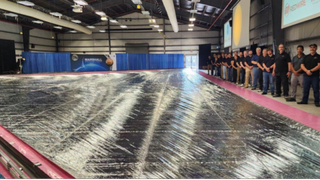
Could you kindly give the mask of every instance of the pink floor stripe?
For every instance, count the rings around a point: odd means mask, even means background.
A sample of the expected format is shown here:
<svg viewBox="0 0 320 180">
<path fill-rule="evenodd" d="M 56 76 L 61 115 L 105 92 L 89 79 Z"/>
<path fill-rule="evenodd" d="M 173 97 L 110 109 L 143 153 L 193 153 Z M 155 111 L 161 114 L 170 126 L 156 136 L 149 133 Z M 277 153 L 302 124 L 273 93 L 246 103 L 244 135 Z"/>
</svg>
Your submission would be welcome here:
<svg viewBox="0 0 320 180">
<path fill-rule="evenodd" d="M 204 72 L 198 71 L 199 74 L 216 84 L 234 93 L 251 101 L 267 108 L 280 114 L 298 122 L 305 125 L 318 131 L 320 131 L 320 117 L 301 110 L 290 106 L 267 97 L 256 93 L 250 90 L 241 87 L 226 81 L 222 80 L 219 78 L 208 75 Z M 320 107 L 319 110 L 320 112 Z"/>
<path fill-rule="evenodd" d="M 141 72 L 152 71 L 156 71 L 173 70 L 171 69 L 155 69 L 153 70 L 137 70 L 119 71 L 104 71 L 86 72 L 73 72 L 55 73 L 46 73 L 28 74 L 16 74 L 4 75 L 0 75 L 0 77 L 14 77 L 19 76 L 17 77 L 34 76 L 49 76 L 66 75 L 79 75 L 96 74 L 102 74 L 119 73 L 130 73 Z"/>
</svg>

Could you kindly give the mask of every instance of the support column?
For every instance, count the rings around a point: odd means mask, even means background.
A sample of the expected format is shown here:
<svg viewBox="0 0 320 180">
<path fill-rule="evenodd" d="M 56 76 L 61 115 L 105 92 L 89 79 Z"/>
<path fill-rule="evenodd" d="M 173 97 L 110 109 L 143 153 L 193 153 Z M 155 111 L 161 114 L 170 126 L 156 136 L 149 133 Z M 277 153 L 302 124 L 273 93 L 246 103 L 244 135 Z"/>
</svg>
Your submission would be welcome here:
<svg viewBox="0 0 320 180">
<path fill-rule="evenodd" d="M 278 0 L 271 0 L 272 8 L 272 12 L 273 32 L 273 38 L 276 46 L 277 46 L 282 43 L 284 43 L 284 31 L 285 30 L 281 29 L 281 25 L 282 9 L 282 3 Z"/>
<path fill-rule="evenodd" d="M 58 33 L 55 33 L 55 42 L 56 52 L 59 52 L 59 44 Z"/>
<path fill-rule="evenodd" d="M 30 50 L 30 32 L 31 28 L 23 26 L 22 25 L 23 40 L 24 52 L 29 52 Z"/>
<path fill-rule="evenodd" d="M 110 21 L 108 18 L 108 34 L 109 48 L 109 55 L 111 55 L 111 38 L 110 25 Z"/>
<path fill-rule="evenodd" d="M 164 39 L 163 37 L 164 41 L 164 54 L 166 54 L 166 28 L 165 19 L 163 19 L 163 35 Z"/>
</svg>

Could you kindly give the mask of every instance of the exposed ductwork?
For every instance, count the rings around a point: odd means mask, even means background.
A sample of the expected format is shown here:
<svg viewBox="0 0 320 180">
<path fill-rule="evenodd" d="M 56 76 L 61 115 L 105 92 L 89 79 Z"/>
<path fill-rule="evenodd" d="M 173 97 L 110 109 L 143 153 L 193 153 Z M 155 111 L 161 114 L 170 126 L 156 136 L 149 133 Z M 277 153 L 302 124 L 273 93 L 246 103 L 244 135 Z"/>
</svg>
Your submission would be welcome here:
<svg viewBox="0 0 320 180">
<path fill-rule="evenodd" d="M 31 17 L 53 24 L 76 30 L 77 31 L 82 32 L 86 34 L 92 34 L 92 31 L 89 29 L 74 23 L 61 19 L 59 19 L 50 15 L 34 9 L 14 3 L 9 1 L 1 0 L 0 4 L 0 9 L 11 12 Z"/>
<path fill-rule="evenodd" d="M 166 10 L 174 32 L 177 33 L 179 30 L 176 14 L 175 8 L 172 0 L 163 0 L 163 4 Z"/>
</svg>

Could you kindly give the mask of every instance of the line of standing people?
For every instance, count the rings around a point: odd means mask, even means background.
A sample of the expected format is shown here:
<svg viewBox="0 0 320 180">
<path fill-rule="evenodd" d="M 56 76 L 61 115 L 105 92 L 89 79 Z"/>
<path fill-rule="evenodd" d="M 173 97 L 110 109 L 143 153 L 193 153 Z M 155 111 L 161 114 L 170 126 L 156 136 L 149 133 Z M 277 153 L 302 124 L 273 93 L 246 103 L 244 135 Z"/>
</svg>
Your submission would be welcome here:
<svg viewBox="0 0 320 180">
<path fill-rule="evenodd" d="M 296 101 L 296 95 L 298 86 L 298 82 L 303 88 L 303 96 L 302 101 L 298 102 L 298 104 L 308 104 L 310 89 L 312 87 L 314 91 L 315 105 L 320 108 L 319 99 L 319 80 L 320 56 L 317 52 L 317 44 L 310 44 L 310 55 L 304 55 L 304 48 L 301 44 L 297 48 L 297 55 L 291 60 L 290 55 L 286 52 L 283 44 L 278 45 L 279 51 L 275 56 L 272 49 L 266 49 L 256 48 L 256 55 L 254 55 L 252 50 L 240 52 L 229 53 L 214 54 L 212 60 L 210 55 L 208 63 L 210 66 L 211 74 L 225 80 L 239 85 L 245 88 L 252 87 L 252 90 L 258 90 L 258 92 L 262 92 L 262 95 L 266 95 L 270 89 L 271 96 L 276 98 L 279 97 L 284 96 L 288 102 Z M 291 76 L 291 90 L 289 95 L 289 79 Z M 208 68 L 208 74 L 210 72 Z"/>
</svg>

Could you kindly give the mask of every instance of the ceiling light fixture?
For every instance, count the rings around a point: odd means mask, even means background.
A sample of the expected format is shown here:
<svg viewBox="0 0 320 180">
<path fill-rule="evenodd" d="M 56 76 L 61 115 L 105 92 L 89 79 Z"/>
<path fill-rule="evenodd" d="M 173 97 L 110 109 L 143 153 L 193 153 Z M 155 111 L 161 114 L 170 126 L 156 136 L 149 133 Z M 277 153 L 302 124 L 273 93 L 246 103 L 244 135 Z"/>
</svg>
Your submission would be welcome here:
<svg viewBox="0 0 320 180">
<path fill-rule="evenodd" d="M 197 21 L 195 20 L 197 19 L 193 17 L 189 19 L 191 22 Z"/>
<path fill-rule="evenodd" d="M 189 28 L 188 31 L 193 31 L 193 28 Z"/>
<path fill-rule="evenodd" d="M 123 28 L 127 28 L 127 26 L 126 25 L 122 25 L 119 27 Z"/>
<path fill-rule="evenodd" d="M 154 28 L 159 28 L 161 26 L 158 25 L 154 25 Z"/>
<path fill-rule="evenodd" d="M 116 20 L 110 20 L 111 23 L 118 23 L 118 21 Z"/>
<path fill-rule="evenodd" d="M 31 6 L 29 7 L 35 6 L 35 4 L 29 1 L 17 1 L 17 3 L 25 6 Z"/>
<path fill-rule="evenodd" d="M 162 32 L 164 30 L 162 29 L 158 29 L 159 32 Z"/>
<path fill-rule="evenodd" d="M 101 19 L 103 21 L 107 21 L 109 19 L 105 16 L 102 16 Z"/>
<path fill-rule="evenodd" d="M 96 28 L 94 27 L 96 26 L 87 26 L 87 28 L 92 29 Z"/>
<path fill-rule="evenodd" d="M 5 16 L 14 17 L 18 17 L 18 15 L 13 13 L 4 13 Z"/>
<path fill-rule="evenodd" d="M 99 30 L 99 32 L 104 33 L 107 31 L 105 30 Z"/>
<path fill-rule="evenodd" d="M 76 33 L 78 32 L 74 30 L 72 30 L 68 32 L 72 33 Z"/>
<path fill-rule="evenodd" d="M 133 0 L 131 1 L 135 4 L 142 4 L 141 0 Z"/>
<path fill-rule="evenodd" d="M 101 11 L 96 11 L 95 13 L 100 16 L 106 16 L 105 12 Z"/>
<path fill-rule="evenodd" d="M 194 24 L 189 24 L 189 27 L 194 27 Z"/>
<path fill-rule="evenodd" d="M 62 27 L 60 26 L 53 26 L 53 28 L 58 29 L 62 29 Z"/>
<path fill-rule="evenodd" d="M 43 21 L 35 20 L 31 22 L 38 24 L 43 24 L 44 22 Z"/>
<path fill-rule="evenodd" d="M 79 20 L 70 20 L 75 23 L 80 24 L 82 22 Z"/>
<path fill-rule="evenodd" d="M 143 15 L 150 15 L 150 12 L 148 11 L 141 11 Z"/>
<path fill-rule="evenodd" d="M 75 0 L 73 1 L 79 5 L 85 6 L 89 4 L 84 0 Z"/>
<path fill-rule="evenodd" d="M 50 14 L 57 17 L 61 17 L 63 15 L 61 13 L 55 12 L 50 12 Z"/>
</svg>

